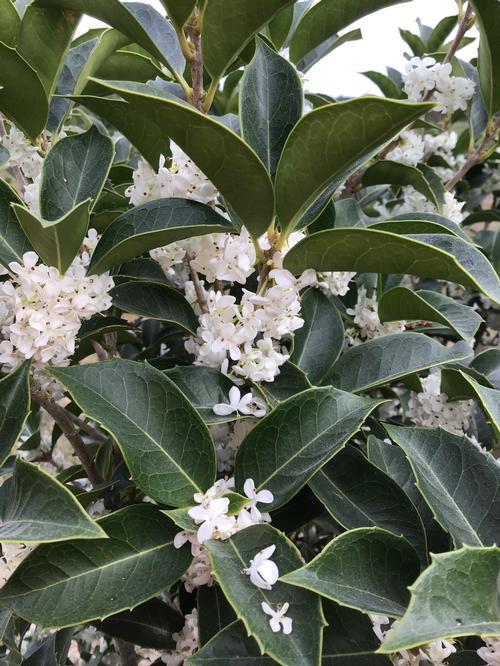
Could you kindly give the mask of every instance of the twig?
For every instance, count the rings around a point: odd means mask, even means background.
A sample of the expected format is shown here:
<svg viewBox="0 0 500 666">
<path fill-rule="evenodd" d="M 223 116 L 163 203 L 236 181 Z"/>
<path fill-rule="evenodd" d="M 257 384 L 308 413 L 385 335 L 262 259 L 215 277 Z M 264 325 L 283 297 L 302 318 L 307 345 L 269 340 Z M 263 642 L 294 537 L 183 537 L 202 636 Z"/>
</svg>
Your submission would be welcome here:
<svg viewBox="0 0 500 666">
<path fill-rule="evenodd" d="M 95 439 L 106 443 L 109 439 L 109 437 L 95 428 L 87 421 L 82 420 L 77 416 L 70 411 L 66 410 L 74 424 L 81 430 L 85 431 L 88 434 Z"/>
<path fill-rule="evenodd" d="M 469 1 L 467 8 L 460 21 L 456 35 L 443 61 L 443 64 L 449 64 L 456 53 L 458 51 L 463 38 L 468 30 L 472 27 L 473 21 L 473 13 L 471 4 Z"/>
<path fill-rule="evenodd" d="M 500 113 L 493 120 L 490 128 L 486 132 L 483 140 L 477 149 L 472 152 L 459 170 L 446 184 L 445 189 L 448 191 L 452 190 L 465 176 L 475 165 L 482 161 L 484 153 L 493 145 L 496 139 L 496 134 L 500 128 Z"/>
<path fill-rule="evenodd" d="M 204 111 L 204 104 L 205 96 L 203 76 L 203 63 L 201 45 L 201 37 L 198 25 L 193 23 L 187 25 L 187 29 L 192 49 L 192 58 L 189 62 L 191 71 L 192 87 L 191 104 L 200 111 Z M 197 16 L 193 14 L 193 19 L 197 21 Z"/>
<path fill-rule="evenodd" d="M 72 419 L 67 411 L 62 407 L 47 393 L 33 384 L 31 390 L 31 395 L 34 400 L 50 414 L 72 446 L 75 453 L 79 459 L 92 485 L 96 487 L 104 483 L 104 480 L 101 475 L 87 449 L 80 435 L 75 429 Z"/>
<path fill-rule="evenodd" d="M 137 666 L 137 655 L 135 649 L 133 645 L 124 641 L 120 639 L 115 639 L 115 644 L 118 654 L 120 661 L 120 666 Z"/>
<path fill-rule="evenodd" d="M 199 277 L 197 271 L 193 267 L 191 263 L 194 258 L 191 252 L 186 253 L 186 257 L 189 267 L 199 306 L 203 313 L 208 311 L 207 304 L 204 292 L 200 282 Z"/>
</svg>

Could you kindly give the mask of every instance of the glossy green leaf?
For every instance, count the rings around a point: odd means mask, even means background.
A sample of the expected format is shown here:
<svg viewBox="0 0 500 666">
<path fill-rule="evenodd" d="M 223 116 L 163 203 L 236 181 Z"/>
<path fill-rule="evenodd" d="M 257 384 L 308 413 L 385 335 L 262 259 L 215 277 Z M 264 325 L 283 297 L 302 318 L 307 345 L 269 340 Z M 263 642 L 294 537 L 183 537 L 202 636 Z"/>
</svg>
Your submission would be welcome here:
<svg viewBox="0 0 500 666">
<path fill-rule="evenodd" d="M 75 11 L 58 9 L 52 10 L 36 7 L 32 4 L 27 7 L 22 19 L 17 41 L 16 48 L 19 53 L 31 66 L 37 73 L 49 100 L 54 92 L 64 60 L 75 30 L 80 19 L 80 14 Z"/>
<path fill-rule="evenodd" d="M 275 497 L 270 508 L 275 509 L 286 503 L 313 475 L 320 467 L 337 453 L 360 427 L 368 416 L 380 402 L 356 396 L 328 387 L 309 389 L 285 401 L 259 422 L 243 441 L 236 456 L 235 471 L 236 490 L 242 490 L 247 478 L 253 479 L 257 489 L 269 489 Z"/>
<path fill-rule="evenodd" d="M 22 229 L 11 206 L 13 203 L 21 204 L 21 200 L 15 191 L 4 181 L 0 179 L 0 263 L 7 267 L 9 263 L 15 261 L 22 262 L 22 255 L 26 252 L 32 250 L 31 246 Z"/>
<path fill-rule="evenodd" d="M 310 69 L 335 49 L 346 43 L 363 39 L 361 29 L 355 29 L 341 35 L 334 34 L 319 46 L 308 53 L 303 59 L 296 63 L 296 67 L 304 74 L 308 73 Z"/>
<path fill-rule="evenodd" d="M 280 11 L 293 3 L 293 0 L 231 0 L 230 5 L 224 0 L 210 0 L 205 8 L 202 38 L 202 49 L 204 57 L 204 64 L 213 79 L 219 79 L 248 43 L 254 35 Z"/>
<path fill-rule="evenodd" d="M 87 199 L 58 219 L 49 221 L 37 218 L 34 214 L 22 205 L 14 204 L 13 208 L 20 224 L 36 252 L 48 266 L 55 266 L 61 273 L 65 273 L 78 252 L 81 246 L 89 225 L 91 200 Z"/>
<path fill-rule="evenodd" d="M 148 648 L 159 650 L 167 650 L 175 647 L 175 643 L 172 637 L 172 633 L 180 631 L 184 624 L 183 616 L 169 605 L 156 597 L 130 611 L 126 610 L 111 616 L 101 622 L 93 623 L 96 629 L 110 636 Z"/>
<path fill-rule="evenodd" d="M 252 558 L 260 551 L 273 544 L 277 547 L 271 559 L 278 565 L 281 576 L 301 567 L 302 561 L 295 547 L 284 535 L 268 525 L 256 525 L 241 531 L 226 541 L 209 540 L 205 543 L 211 562 L 213 571 L 227 599 L 233 608 L 238 618 L 242 620 L 249 635 L 254 637 L 262 650 L 282 664 L 302 664 L 306 666 L 315 666 L 319 663 L 321 652 L 321 638 L 324 621 L 318 597 L 310 592 L 278 581 L 270 590 L 263 590 L 252 584 L 249 577 L 242 573 L 242 568 L 248 567 Z M 261 603 L 266 602 L 273 608 L 286 601 L 289 605 L 287 616 L 293 620 L 293 632 L 288 636 L 280 632 L 274 634 L 269 625 L 270 617 L 261 610 Z"/>
<path fill-rule="evenodd" d="M 92 126 L 86 133 L 70 136 L 59 141 L 48 153 L 43 165 L 40 201 L 42 217 L 46 220 L 58 220 L 84 201 L 90 198 L 94 204 L 104 187 L 114 156 L 114 148 L 112 140 L 102 135 L 96 127 Z"/>
<path fill-rule="evenodd" d="M 110 293 L 113 299 L 113 305 L 123 311 L 151 319 L 157 319 L 181 327 L 186 333 L 194 335 L 199 322 L 192 307 L 180 291 L 170 286 L 143 282 L 128 282 L 114 288 Z"/>
<path fill-rule="evenodd" d="M 0 592 L 0 604 L 14 610 L 17 615 L 44 628 L 72 626 L 108 616 L 133 607 L 166 590 L 185 572 L 191 560 L 189 548 L 176 549 L 173 542 L 177 529 L 170 520 L 153 506 L 144 504 L 126 507 L 97 521 L 107 535 L 108 539 L 76 540 L 39 546 L 24 560 Z"/>
<path fill-rule="evenodd" d="M 13 475 L 0 487 L 0 542 L 9 542 L 26 543 L 30 542 L 41 543 L 74 539 L 91 539 L 106 537 L 102 529 L 89 517 L 71 492 L 60 483 L 37 466 L 17 458 Z"/>
<path fill-rule="evenodd" d="M 290 44 L 290 57 L 292 62 L 296 63 L 303 59 L 307 54 L 327 40 L 333 35 L 359 19 L 378 10 L 407 0 L 337 0 L 333 3 L 329 0 L 321 0 L 306 12 L 296 28 Z"/>
<path fill-rule="evenodd" d="M 190 200 L 168 198 L 145 203 L 128 211 L 118 218 L 106 229 L 93 254 L 89 270 L 92 273 L 101 273 L 113 266 L 123 263 L 152 249 L 191 237 L 207 234 L 227 232 L 231 230 L 229 223 L 209 206 Z"/>
<path fill-rule="evenodd" d="M 410 374 L 417 373 L 427 369 L 467 358 L 469 352 L 463 349 L 455 350 L 440 344 L 433 339 L 421 333 L 404 332 L 379 337 L 349 349 L 341 356 L 324 381 L 342 390 L 356 393 L 384 385 Z"/>
<path fill-rule="evenodd" d="M 255 384 L 255 388 L 259 391 L 271 406 L 275 406 L 279 403 L 291 397 L 312 387 L 305 373 L 291 362 L 288 361 L 280 367 L 279 375 L 276 376 L 273 382 L 263 382 L 259 384 Z"/>
<path fill-rule="evenodd" d="M 444 199 L 444 189 L 439 179 L 435 182 L 427 179 L 425 174 L 419 168 L 400 163 L 395 161 L 386 160 L 377 162 L 367 169 L 363 177 L 363 182 L 364 186 L 386 185 L 411 186 L 417 191 L 422 194 L 440 210 Z M 429 166 L 428 173 L 432 173 Z"/>
<path fill-rule="evenodd" d="M 270 38 L 273 44 L 278 51 L 282 49 L 286 42 L 293 24 L 295 21 L 295 13 L 300 4 L 306 4 L 304 3 L 296 3 L 292 6 L 288 6 L 279 12 L 268 24 L 267 29 Z"/>
<path fill-rule="evenodd" d="M 404 428 L 385 424 L 385 428 L 391 438 L 406 452 L 417 480 L 418 486 L 441 526 L 451 534 L 457 544 L 476 546 L 491 545 L 498 542 L 500 538 L 498 515 L 500 508 L 500 468 L 492 457 L 482 452 L 469 438 L 456 435 L 441 428 L 436 429 L 422 428 Z"/>
<path fill-rule="evenodd" d="M 192 13 L 196 5 L 196 0 L 161 0 L 174 24 L 179 28 L 183 27 Z"/>
<path fill-rule="evenodd" d="M 411 587 L 412 596 L 407 612 L 397 626 L 382 644 L 380 652 L 390 653 L 409 648 L 443 638 L 465 636 L 472 634 L 491 635 L 500 635 L 500 619 L 498 611 L 498 581 L 500 573 L 500 551 L 497 547 L 487 548 L 465 548 L 457 551 L 433 556 L 431 566 L 425 570 Z"/>
<path fill-rule="evenodd" d="M 339 312 L 332 302 L 317 289 L 309 289 L 302 298 L 301 316 L 305 321 L 304 326 L 295 333 L 293 352 L 291 356 L 291 361 L 304 371 L 312 383 L 320 385 L 335 363 L 344 346 L 345 331 Z"/>
<path fill-rule="evenodd" d="M 10 47 L 14 47 L 16 42 L 17 36 L 21 22 L 19 14 L 11 0 L 0 0 L 0 42 Z"/>
<path fill-rule="evenodd" d="M 451 298 L 434 291 L 420 290 L 416 292 L 404 287 L 394 287 L 383 294 L 378 304 L 378 315 L 381 322 L 404 320 L 427 321 L 439 323 L 452 329 L 461 337 L 468 342 L 473 339 L 482 321 L 482 317 L 472 308 L 464 305 Z"/>
<path fill-rule="evenodd" d="M 409 598 L 407 587 L 418 576 L 420 569 L 419 561 L 415 551 L 404 538 L 378 528 L 360 528 L 342 534 L 331 541 L 322 552 L 307 565 L 287 575 L 281 577 L 281 581 L 308 589 L 339 603 L 362 611 L 392 616 L 401 616 L 405 611 Z"/>
<path fill-rule="evenodd" d="M 500 349 L 490 348 L 478 353 L 471 362 L 470 367 L 484 375 L 487 379 L 496 389 L 500 390 Z"/>
<path fill-rule="evenodd" d="M 395 481 L 370 462 L 360 451 L 351 446 L 347 446 L 334 457 L 330 462 L 323 466 L 309 482 L 310 487 L 337 522 L 347 529 L 366 527 L 380 527 L 398 536 L 403 535 L 419 555 L 422 562 L 427 562 L 427 552 L 425 532 L 418 512 L 405 493 Z"/>
<path fill-rule="evenodd" d="M 206 423 L 221 423 L 234 420 L 235 416 L 217 416 L 213 410 L 214 404 L 227 403 L 230 389 L 234 386 L 233 382 L 225 375 L 213 368 L 191 365 L 193 366 L 177 367 L 165 372 L 168 378 L 173 381 L 195 408 Z"/>
<path fill-rule="evenodd" d="M 28 137 L 35 139 L 44 128 L 48 117 L 48 102 L 44 87 L 36 72 L 19 54 L 16 50 L 0 43 L 0 112 L 17 125 Z M 23 95 L 18 94 L 21 87 L 23 91 Z"/>
<path fill-rule="evenodd" d="M 175 98 L 162 97 L 157 89 L 140 84 L 100 81 L 101 85 L 106 91 L 116 93 L 132 104 L 137 113 L 145 115 L 170 138 L 181 147 L 217 188 L 252 234 L 257 237 L 264 233 L 272 221 L 274 211 L 273 190 L 270 177 L 261 161 L 249 146 L 236 134 L 220 122 L 204 114 Z M 220 154 L 228 155 L 227 159 L 220 161 Z M 245 182 L 245 187 L 241 188 L 241 182 Z"/>
<path fill-rule="evenodd" d="M 276 175 L 276 200 L 277 212 L 282 228 L 291 230 L 313 205 L 328 193 L 324 206 L 335 189 L 354 171 L 370 158 L 377 150 L 401 131 L 406 126 L 433 107 L 428 104 L 413 104 L 374 97 L 366 97 L 322 106 L 305 115 L 292 131 L 285 146 Z"/>
<path fill-rule="evenodd" d="M 22 431 L 30 410 L 29 365 L 26 361 L 0 381 L 0 468 L 5 463 L 18 439 Z"/>
<path fill-rule="evenodd" d="M 403 96 L 401 88 L 389 77 L 377 71 L 370 70 L 361 73 L 366 77 L 376 85 L 377 85 L 385 97 L 397 99 L 401 99 Z"/>
<path fill-rule="evenodd" d="M 243 75 L 240 98 L 242 133 L 245 140 L 255 151 L 270 173 L 274 177 L 283 148 L 290 132 L 301 117 L 303 109 L 303 96 L 302 85 L 296 70 L 293 66 L 269 47 L 262 39 L 258 39 L 255 56 Z"/>
<path fill-rule="evenodd" d="M 191 666 L 230 666 L 236 663 L 240 666 L 270 666 L 279 662 L 266 655 L 261 655 L 261 650 L 256 640 L 247 634 L 244 623 L 234 620 L 213 637 L 187 660 Z M 199 590 L 208 589 L 204 587 Z"/>
<path fill-rule="evenodd" d="M 480 33 L 479 58 L 479 75 L 482 95 L 485 101 L 490 118 L 500 110 L 500 47 L 498 41 L 498 33 L 500 29 L 500 13 L 497 0 L 470 0 L 477 20 Z"/>
<path fill-rule="evenodd" d="M 471 376 L 463 371 L 458 371 L 462 379 L 463 393 L 458 397 L 470 397 L 476 399 L 480 404 L 486 413 L 488 420 L 491 424 L 495 432 L 498 439 L 500 440 L 500 390 L 493 389 L 482 385 Z"/>
<path fill-rule="evenodd" d="M 208 430 L 197 413 L 179 389 L 164 374 L 152 367 L 142 363 L 116 359 L 89 365 L 52 369 L 52 373 L 70 393 L 82 411 L 112 434 L 120 447 L 133 479 L 141 490 L 159 502 L 175 506 L 191 504 L 194 493 L 203 492 L 215 481 L 215 450 Z"/>
<path fill-rule="evenodd" d="M 163 63 L 175 71 L 182 72 L 184 68 L 184 59 L 173 27 L 162 15 L 151 6 L 141 2 L 120 2 L 120 0 L 35 0 L 34 7 L 64 8 L 83 12 L 109 25 L 123 33 L 133 42 L 139 45 Z"/>
<path fill-rule="evenodd" d="M 392 219 L 370 224 L 370 228 L 404 235 L 415 234 L 416 237 L 421 234 L 447 234 L 457 236 L 463 240 L 470 244 L 470 238 L 461 226 L 442 216 L 434 213 L 416 213 L 411 214 L 405 214 L 396 216 Z"/>
<path fill-rule="evenodd" d="M 204 585 L 199 588 L 197 592 L 198 624 L 200 646 L 204 645 L 228 625 L 235 621 L 235 614 L 228 601 L 227 601 L 221 588 L 217 585 L 208 586 Z"/>
<path fill-rule="evenodd" d="M 319 271 L 352 271 L 403 274 L 408 274 L 451 281 L 480 291 L 496 302 L 500 302 L 500 280 L 485 256 L 471 244 L 451 235 L 439 234 L 418 234 L 406 236 L 379 230 L 369 229 L 350 228 L 328 230 L 317 233 L 302 240 L 287 253 L 284 263 L 286 268 L 296 274 L 300 273 L 307 268 L 314 268 Z"/>
</svg>

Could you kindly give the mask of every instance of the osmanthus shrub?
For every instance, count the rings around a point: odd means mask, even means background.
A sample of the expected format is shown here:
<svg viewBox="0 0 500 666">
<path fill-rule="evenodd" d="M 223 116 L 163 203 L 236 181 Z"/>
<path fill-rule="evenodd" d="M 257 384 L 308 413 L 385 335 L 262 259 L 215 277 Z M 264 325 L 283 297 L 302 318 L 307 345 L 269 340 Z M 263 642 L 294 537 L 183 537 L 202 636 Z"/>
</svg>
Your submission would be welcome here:
<svg viewBox="0 0 500 666">
<path fill-rule="evenodd" d="M 500 352 L 498 346 L 500 287 L 500 3 L 496 0 L 457 1 L 457 13 L 415 33 L 400 31 L 408 47 L 405 71 L 364 72 L 381 93 L 349 100 L 307 90 L 307 71 L 329 52 L 362 36 L 350 24 L 398 0 L 163 0 L 163 14 L 145 3 L 114 0 L 0 0 L 0 543 L 0 631 L 2 663 L 59 666 L 66 664 L 248 664 L 385 666 L 500 664 Z M 74 37 L 83 11 L 108 26 Z M 466 62 L 463 47 L 474 43 L 477 56 Z"/>
</svg>

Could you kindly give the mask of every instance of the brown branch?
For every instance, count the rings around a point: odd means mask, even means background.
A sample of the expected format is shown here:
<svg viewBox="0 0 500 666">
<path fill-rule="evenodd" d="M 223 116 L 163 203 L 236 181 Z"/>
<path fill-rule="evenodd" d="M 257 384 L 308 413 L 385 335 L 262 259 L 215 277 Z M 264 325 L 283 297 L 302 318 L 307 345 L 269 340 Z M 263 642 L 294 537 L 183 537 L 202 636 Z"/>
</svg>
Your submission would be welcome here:
<svg viewBox="0 0 500 666">
<path fill-rule="evenodd" d="M 193 15 L 194 22 L 187 25 L 187 32 L 189 37 L 192 50 L 192 58 L 189 62 L 191 71 L 192 85 L 192 89 L 191 102 L 195 108 L 203 112 L 204 107 L 205 94 L 203 76 L 203 64 L 201 44 L 201 35 L 197 23 L 198 17 Z"/>
<path fill-rule="evenodd" d="M 491 126 L 486 132 L 483 140 L 477 149 L 472 152 L 459 170 L 446 184 L 445 189 L 448 191 L 452 190 L 465 176 L 471 169 L 484 159 L 484 155 L 492 146 L 495 143 L 496 135 L 500 128 L 500 113 L 493 120 Z"/>
<path fill-rule="evenodd" d="M 35 385 L 32 385 L 31 392 L 31 396 L 39 405 L 45 409 L 54 420 L 70 443 L 75 453 L 79 459 L 92 485 L 96 487 L 104 483 L 104 480 L 101 475 L 87 449 L 80 435 L 75 429 L 73 422 L 67 411 L 61 406 L 47 393 Z"/>
<path fill-rule="evenodd" d="M 95 428 L 87 421 L 82 420 L 77 416 L 70 411 L 66 410 L 71 419 L 77 428 L 82 430 L 95 439 L 106 443 L 109 439 L 109 437 L 100 431 Z"/>
<path fill-rule="evenodd" d="M 471 3 L 469 1 L 467 8 L 460 21 L 456 35 L 443 61 L 443 64 L 448 64 L 456 54 L 467 31 L 472 27 L 474 20 Z"/>
<path fill-rule="evenodd" d="M 189 266 L 190 272 L 194 287 L 200 309 L 204 312 L 208 312 L 207 304 L 204 292 L 200 282 L 198 273 L 193 267 L 191 263 L 193 261 L 194 257 L 191 252 L 186 253 L 186 258 Z"/>
</svg>

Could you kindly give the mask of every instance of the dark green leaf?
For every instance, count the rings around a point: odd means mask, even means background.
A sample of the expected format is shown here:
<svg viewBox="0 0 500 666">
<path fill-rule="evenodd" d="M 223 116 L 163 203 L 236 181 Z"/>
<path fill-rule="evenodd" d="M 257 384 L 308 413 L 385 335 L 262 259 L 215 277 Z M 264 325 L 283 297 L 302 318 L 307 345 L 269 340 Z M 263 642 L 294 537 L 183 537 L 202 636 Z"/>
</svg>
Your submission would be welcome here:
<svg viewBox="0 0 500 666">
<path fill-rule="evenodd" d="M 12 203 L 21 204 L 21 200 L 13 189 L 4 181 L 0 179 L 0 263 L 7 267 L 10 262 L 16 261 L 22 263 L 22 255 L 26 252 L 32 250 L 31 246 L 22 229 L 11 206 Z"/>
<path fill-rule="evenodd" d="M 179 291 L 171 286 L 145 282 L 128 282 L 114 288 L 110 293 L 113 299 L 113 305 L 123 311 L 139 315 L 146 318 L 161 320 L 178 326 L 188 333 L 194 335 L 198 324 L 198 320 L 191 306 L 184 296 Z"/>
<path fill-rule="evenodd" d="M 235 619 L 235 614 L 232 608 L 226 599 L 220 587 L 217 585 L 208 586 L 204 585 L 198 589 L 197 599 L 198 617 L 198 623 L 200 646 L 204 645 L 229 624 L 233 623 Z"/>
<path fill-rule="evenodd" d="M 13 122 L 31 138 L 35 139 L 44 128 L 48 117 L 48 101 L 43 85 L 34 69 L 12 48 L 0 43 L 0 110 L 7 118 Z M 18 93 L 22 87 L 23 95 Z"/>
<path fill-rule="evenodd" d="M 154 598 L 130 611 L 126 610 L 116 615 L 111 616 L 101 622 L 94 623 L 95 628 L 110 636 L 151 649 L 162 650 L 168 650 L 176 646 L 172 638 L 172 633 L 180 631 L 184 623 L 183 616 L 166 603 Z"/>
<path fill-rule="evenodd" d="M 387 185 L 412 186 L 417 191 L 421 193 L 440 210 L 443 202 L 444 190 L 440 180 L 438 187 L 426 178 L 424 173 L 418 168 L 390 160 L 386 160 L 377 162 L 367 169 L 363 177 L 363 182 L 364 186 Z"/>
<path fill-rule="evenodd" d="M 323 59 L 327 55 L 337 48 L 345 43 L 362 39 L 362 34 L 360 29 L 356 29 L 348 32 L 341 36 L 335 34 L 333 35 L 319 46 L 311 51 L 301 60 L 295 66 L 305 75 L 312 67 Z"/>
<path fill-rule="evenodd" d="M 14 204 L 13 208 L 21 226 L 37 253 L 48 266 L 55 266 L 63 274 L 67 270 L 81 247 L 89 225 L 91 200 L 87 199 L 58 219 L 49 221 L 38 218 L 22 205 Z"/>
<path fill-rule="evenodd" d="M 100 424 L 114 436 L 123 453 L 133 479 L 143 492 L 160 502 L 176 506 L 189 505 L 195 492 L 204 492 L 215 480 L 215 451 L 209 432 L 199 416 L 180 390 L 163 373 L 146 364 L 117 359 L 89 365 L 52 369 L 52 374 L 67 388 L 82 411 Z"/>
<path fill-rule="evenodd" d="M 17 458 L 13 475 L 0 487 L 0 542 L 9 542 L 26 543 L 31 542 L 42 543 L 75 539 L 94 539 L 106 536 L 102 529 L 89 517 L 68 489 L 37 466 Z"/>
<path fill-rule="evenodd" d="M 482 95 L 485 101 L 490 118 L 500 110 L 500 47 L 498 41 L 498 33 L 500 29 L 500 13 L 497 0 L 470 0 L 477 20 L 480 33 L 479 58 L 479 75 Z"/>
<path fill-rule="evenodd" d="M 462 386 L 465 389 L 459 397 L 470 397 L 476 399 L 480 404 L 484 410 L 495 432 L 498 439 L 500 440 L 500 391 L 482 385 L 471 376 L 463 371 L 458 371 L 462 379 Z"/>
<path fill-rule="evenodd" d="M 364 612 L 378 613 L 391 616 L 401 616 L 405 611 L 409 598 L 407 587 L 418 576 L 420 569 L 418 557 L 414 550 L 404 538 L 378 528 L 360 528 L 345 533 L 333 539 L 319 555 L 307 565 L 287 575 L 281 577 L 281 581 L 308 589 L 339 603 Z"/>
<path fill-rule="evenodd" d="M 383 294 L 378 304 L 378 315 L 381 322 L 403 320 L 429 321 L 443 324 L 453 330 L 461 337 L 468 342 L 472 340 L 482 322 L 482 318 L 473 308 L 463 305 L 455 300 L 433 291 L 422 290 L 415 292 L 404 287 L 394 287 Z"/>
<path fill-rule="evenodd" d="M 445 347 L 426 335 L 419 333 L 404 332 L 379 337 L 357 346 L 351 348 L 343 354 L 334 366 L 324 381 L 346 391 L 355 392 L 363 391 L 387 384 L 410 374 L 420 372 L 431 367 L 442 365 L 467 358 L 469 352 Z"/>
<path fill-rule="evenodd" d="M 123 263 L 152 249 L 194 236 L 216 233 L 223 233 L 231 230 L 229 223 L 210 207 L 191 200 L 170 198 L 147 202 L 128 211 L 118 218 L 106 229 L 93 254 L 89 270 L 93 273 L 101 273 L 113 266 Z"/>
<path fill-rule="evenodd" d="M 335 363 L 343 348 L 345 333 L 341 317 L 337 309 L 330 300 L 317 289 L 309 289 L 302 299 L 302 308 L 301 315 L 305 322 L 303 327 L 296 332 L 294 338 L 294 346 L 291 360 L 304 371 L 312 383 L 320 385 Z"/>
<path fill-rule="evenodd" d="M 275 406 L 279 403 L 291 397 L 312 387 L 305 373 L 291 362 L 288 361 L 280 367 L 279 375 L 275 378 L 273 382 L 263 382 L 256 385 L 256 389 L 260 392 L 271 406 Z"/>
<path fill-rule="evenodd" d="M 237 453 L 235 468 L 236 488 L 242 490 L 245 480 L 252 477 L 257 488 L 270 490 L 274 496 L 274 501 L 270 508 L 275 509 L 286 503 L 311 477 L 318 469 L 341 449 L 352 435 L 360 428 L 364 421 L 380 402 L 358 397 L 329 387 L 309 389 L 285 401 L 259 422 L 243 441 Z"/>
<path fill-rule="evenodd" d="M 494 387 L 500 390 L 500 349 L 490 348 L 479 353 L 471 362 L 470 367 L 483 374 Z"/>
<path fill-rule="evenodd" d="M 370 229 L 349 228 L 351 229 L 336 229 L 319 232 L 302 240 L 287 253 L 284 263 L 285 268 L 297 274 L 308 268 L 314 268 L 319 271 L 352 271 L 403 274 L 408 274 L 451 281 L 473 289 L 478 289 L 496 302 L 500 302 L 500 281 L 493 268 L 484 255 L 471 244 L 451 235 L 439 234 L 417 234 L 410 236 L 403 236 L 385 231 Z"/>
<path fill-rule="evenodd" d="M 403 97 L 401 88 L 389 77 L 377 71 L 366 71 L 362 73 L 366 77 L 376 85 L 377 85 L 384 95 L 386 97 L 397 99 L 401 99 Z"/>
<path fill-rule="evenodd" d="M 291 4 L 294 0 L 231 0 L 230 5 L 224 0 L 210 0 L 205 8 L 202 38 L 202 46 L 205 67 L 213 79 L 219 79 L 224 73 L 233 60 L 238 56 L 254 35 L 281 10 Z"/>
<path fill-rule="evenodd" d="M 14 47 L 16 42 L 18 31 L 21 23 L 19 14 L 16 9 L 11 0 L 0 0 L 0 42 L 10 47 Z"/>
<path fill-rule="evenodd" d="M 289 573 L 301 566 L 302 561 L 294 545 L 282 534 L 268 525 L 256 525 L 241 531 L 226 541 L 208 540 L 206 544 L 214 573 L 222 588 L 223 592 L 235 611 L 238 618 L 242 620 L 249 635 L 254 637 L 262 650 L 282 664 L 300 664 L 304 666 L 315 666 L 319 663 L 321 651 L 321 635 L 324 622 L 318 597 L 307 591 L 277 581 L 271 591 L 258 588 L 252 584 L 249 577 L 242 573 L 242 568 L 248 567 L 252 558 L 261 550 L 273 544 L 277 547 L 272 558 L 278 565 L 281 575 Z M 290 605 L 287 615 L 293 622 L 293 632 L 289 637 L 281 632 L 273 633 L 269 625 L 270 617 L 261 610 L 261 602 L 266 602 L 275 610 L 277 605 L 286 602 Z"/>
<path fill-rule="evenodd" d="M 379 527 L 398 535 L 403 535 L 419 555 L 422 562 L 427 562 L 426 537 L 420 517 L 416 509 L 405 493 L 395 481 L 370 462 L 360 451 L 351 446 L 347 446 L 328 463 L 321 468 L 309 483 L 310 487 L 337 522 L 347 529 L 366 527 Z"/>
<path fill-rule="evenodd" d="M 380 648 L 384 653 L 391 653 L 447 637 L 466 636 L 471 634 L 496 635 L 500 634 L 500 625 L 498 609 L 498 579 L 500 572 L 500 551 L 497 547 L 487 548 L 466 548 L 457 551 L 433 556 L 431 566 L 424 571 L 410 589 L 412 594 L 410 604 L 406 613 L 396 628 L 392 631 Z"/>
<path fill-rule="evenodd" d="M 281 157 L 276 176 L 276 199 L 277 213 L 283 229 L 293 229 L 308 210 L 327 193 L 329 197 L 323 202 L 324 207 L 334 190 L 354 171 L 370 158 L 377 150 L 414 120 L 432 108 L 430 104 L 413 104 L 380 98 L 372 97 L 355 99 L 323 106 L 309 113 L 300 120 L 289 136 Z"/>
<path fill-rule="evenodd" d="M 39 546 L 24 560 L 0 592 L 1 605 L 12 608 L 17 615 L 42 627 L 67 627 L 106 617 L 136 606 L 169 588 L 186 570 L 191 558 L 189 548 L 176 549 L 173 542 L 177 529 L 170 520 L 153 506 L 144 504 L 127 507 L 99 520 L 99 524 L 110 538 L 104 539 L 70 541 Z"/>
<path fill-rule="evenodd" d="M 442 47 L 445 41 L 449 36 L 457 24 L 457 15 L 449 16 L 442 18 L 431 32 L 426 45 L 428 53 L 435 53 Z"/>
<path fill-rule="evenodd" d="M 30 645 L 22 662 L 22 666 L 64 666 L 67 662 L 68 652 L 71 644 L 71 640 L 74 632 L 73 627 L 50 634 L 40 641 Z"/>
<path fill-rule="evenodd" d="M 179 28 L 182 28 L 192 13 L 196 5 L 196 0 L 161 0 L 174 24 Z"/>
<path fill-rule="evenodd" d="M 29 364 L 25 362 L 0 381 L 0 468 L 5 463 L 18 439 L 22 431 L 30 410 Z"/>
<path fill-rule="evenodd" d="M 87 132 L 62 139 L 48 152 L 43 168 L 40 200 L 42 217 L 46 220 L 57 220 L 65 215 L 83 201 L 90 199 L 95 203 L 103 189 L 114 155 L 114 148 L 113 143 L 109 138 L 102 135 L 94 125 Z"/>
<path fill-rule="evenodd" d="M 273 178 L 287 138 L 294 126 L 301 118 L 303 107 L 303 91 L 296 69 L 266 45 L 262 39 L 258 39 L 255 56 L 243 77 L 240 97 L 242 132 L 244 139 L 255 151 L 269 171 Z"/>
<path fill-rule="evenodd" d="M 385 428 L 391 438 L 403 449 L 408 457 L 417 480 L 418 486 L 441 526 L 451 533 L 456 543 L 473 546 L 492 545 L 500 540 L 500 530 L 498 516 L 500 509 L 500 468 L 492 457 L 484 453 L 468 438 L 455 435 L 443 429 L 415 428 L 404 428 L 385 424 Z"/>
<path fill-rule="evenodd" d="M 234 621 L 223 629 L 197 651 L 187 662 L 193 666 L 232 666 L 236 663 L 240 666 L 268 666 L 279 663 L 270 657 L 261 654 L 261 650 L 256 640 L 248 635 L 243 622 Z"/>
</svg>

